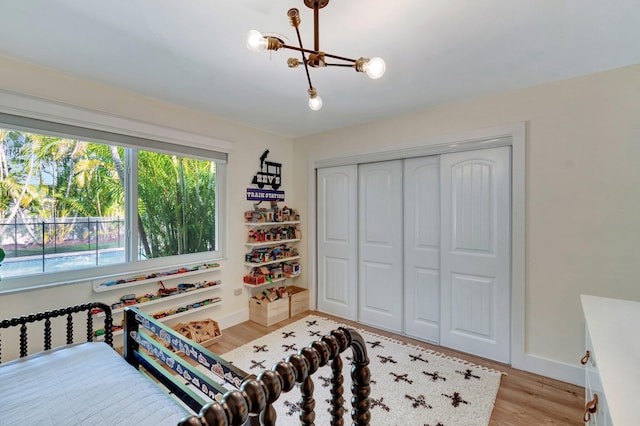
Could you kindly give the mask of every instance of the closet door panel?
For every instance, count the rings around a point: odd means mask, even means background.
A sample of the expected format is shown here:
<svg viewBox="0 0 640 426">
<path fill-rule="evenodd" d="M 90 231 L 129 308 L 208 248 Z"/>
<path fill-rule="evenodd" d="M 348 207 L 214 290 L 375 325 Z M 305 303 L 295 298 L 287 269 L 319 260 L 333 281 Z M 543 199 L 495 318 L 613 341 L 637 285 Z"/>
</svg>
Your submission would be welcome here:
<svg viewBox="0 0 640 426">
<path fill-rule="evenodd" d="M 403 290 L 402 245 L 403 236 L 402 229 L 402 160 L 360 165 L 358 170 L 359 188 L 359 310 L 358 315 L 359 321 L 374 326 L 393 331 L 401 332 L 403 320 L 402 315 Z"/>
<path fill-rule="evenodd" d="M 431 156 L 404 160 L 404 219 L 405 227 L 404 250 L 405 286 L 404 317 L 406 334 L 420 339 L 438 343 L 440 335 L 440 177 L 439 156 Z"/>
<path fill-rule="evenodd" d="M 442 219 L 442 295 L 441 299 L 442 317 L 441 343 L 445 346 L 503 362 L 509 362 L 510 354 L 510 147 L 496 148 L 442 155 L 441 167 L 442 195 L 441 215 Z"/>
<path fill-rule="evenodd" d="M 317 174 L 318 266 L 318 311 L 327 313 L 353 320 L 357 319 L 357 166 L 353 165 L 318 169 Z"/>
</svg>

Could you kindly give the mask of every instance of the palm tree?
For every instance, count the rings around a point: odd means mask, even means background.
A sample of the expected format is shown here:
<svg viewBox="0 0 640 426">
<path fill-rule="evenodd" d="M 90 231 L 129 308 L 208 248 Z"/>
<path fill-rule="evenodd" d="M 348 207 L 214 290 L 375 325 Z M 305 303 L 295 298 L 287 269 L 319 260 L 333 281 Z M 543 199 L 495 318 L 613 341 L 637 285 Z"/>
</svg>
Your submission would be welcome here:
<svg viewBox="0 0 640 426">
<path fill-rule="evenodd" d="M 156 257 L 207 251 L 215 248 L 215 163 L 207 161 L 147 152 L 139 152 L 139 207 L 151 244 L 151 257 Z"/>
<path fill-rule="evenodd" d="M 0 229 L 0 236 L 4 233 L 7 223 L 12 222 L 17 215 L 24 216 L 24 211 L 30 209 L 36 201 L 38 192 L 36 186 L 31 183 L 32 178 L 37 174 L 38 164 L 31 152 L 31 146 L 40 142 L 39 138 L 32 135 L 5 129 L 0 130 L 0 161 L 3 161 L 0 165 L 0 211 L 4 220 Z M 33 229 L 26 229 L 33 235 Z"/>
<path fill-rule="evenodd" d="M 120 155 L 116 146 L 110 146 L 110 151 L 118 177 L 122 187 L 125 188 L 125 175 L 124 166 Z M 151 252 L 145 228 L 139 211 L 137 214 L 138 231 L 146 254 Z"/>
</svg>

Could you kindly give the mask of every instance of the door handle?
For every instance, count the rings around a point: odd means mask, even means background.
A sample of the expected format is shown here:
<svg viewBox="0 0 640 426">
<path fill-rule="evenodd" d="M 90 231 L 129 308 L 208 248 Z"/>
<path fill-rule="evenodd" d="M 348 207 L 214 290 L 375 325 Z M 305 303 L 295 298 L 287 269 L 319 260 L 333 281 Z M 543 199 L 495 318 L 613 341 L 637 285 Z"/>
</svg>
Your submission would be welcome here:
<svg viewBox="0 0 640 426">
<path fill-rule="evenodd" d="M 590 357 L 590 352 L 591 351 L 587 350 L 585 355 L 582 357 L 580 361 L 582 365 L 586 365 Z"/>
<path fill-rule="evenodd" d="M 593 398 L 593 399 L 585 404 L 585 410 L 583 418 L 584 422 L 589 422 L 591 417 L 591 414 L 595 414 L 597 412 L 598 404 L 598 395 L 594 393 Z"/>
</svg>

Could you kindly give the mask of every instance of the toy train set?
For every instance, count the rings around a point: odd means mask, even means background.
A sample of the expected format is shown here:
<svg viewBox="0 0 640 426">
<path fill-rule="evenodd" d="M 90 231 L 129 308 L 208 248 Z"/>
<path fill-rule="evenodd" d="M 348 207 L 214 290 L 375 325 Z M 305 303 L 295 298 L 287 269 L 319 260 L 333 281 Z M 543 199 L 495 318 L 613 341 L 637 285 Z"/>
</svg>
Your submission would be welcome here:
<svg viewBox="0 0 640 426">
<path fill-rule="evenodd" d="M 189 267 L 183 267 L 176 269 L 157 273 L 153 273 L 146 275 L 142 275 L 104 282 L 98 287 L 109 287 L 141 281 L 161 277 L 169 277 L 175 275 L 191 272 L 202 270 L 218 268 L 221 266 L 217 263 L 208 263 Z"/>
<path fill-rule="evenodd" d="M 271 204 L 270 208 L 260 208 L 256 206 L 253 210 L 249 210 L 244 213 L 244 219 L 246 223 L 263 223 L 286 222 L 300 221 L 300 216 L 296 209 L 285 206 L 279 209 L 277 202 L 273 201 Z"/>
</svg>

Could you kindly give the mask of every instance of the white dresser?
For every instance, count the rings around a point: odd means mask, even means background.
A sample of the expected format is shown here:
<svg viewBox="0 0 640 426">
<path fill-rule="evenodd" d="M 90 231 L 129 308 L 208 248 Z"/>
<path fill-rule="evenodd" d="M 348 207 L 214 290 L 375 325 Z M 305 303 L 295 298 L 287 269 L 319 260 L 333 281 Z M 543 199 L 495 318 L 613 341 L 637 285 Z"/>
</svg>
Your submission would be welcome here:
<svg viewBox="0 0 640 426">
<path fill-rule="evenodd" d="M 586 383 L 585 423 L 589 425 L 640 426 L 640 302 L 629 301 L 592 296 L 582 295 L 581 300 L 586 323 L 586 353 L 581 363 L 585 366 Z"/>
</svg>

